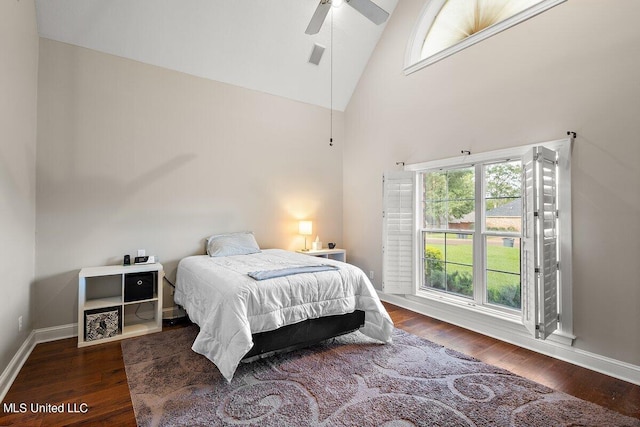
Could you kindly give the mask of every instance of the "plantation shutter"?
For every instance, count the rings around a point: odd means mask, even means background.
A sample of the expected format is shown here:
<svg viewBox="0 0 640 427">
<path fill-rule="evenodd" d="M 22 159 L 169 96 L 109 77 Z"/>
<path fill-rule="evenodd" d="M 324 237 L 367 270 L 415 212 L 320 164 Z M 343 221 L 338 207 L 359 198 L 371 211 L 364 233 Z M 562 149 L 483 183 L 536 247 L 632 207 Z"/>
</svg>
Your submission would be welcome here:
<svg viewBox="0 0 640 427">
<path fill-rule="evenodd" d="M 535 268 L 535 232 L 534 228 L 535 192 L 536 171 L 533 151 L 529 151 L 522 159 L 524 175 L 523 180 L 524 191 L 523 210 L 523 237 L 521 242 L 522 260 L 522 319 L 525 326 L 532 334 L 536 334 L 537 317 L 535 311 L 537 295 L 537 290 Z"/>
<path fill-rule="evenodd" d="M 414 290 L 414 280 L 413 276 L 414 266 L 414 246 L 413 241 L 415 227 L 414 223 L 415 211 L 415 172 L 394 171 L 385 173 L 383 180 L 383 272 L 382 289 L 384 293 L 405 294 L 412 294 Z"/>
<path fill-rule="evenodd" d="M 524 204 L 524 235 L 522 243 L 523 265 L 523 305 L 522 310 L 523 322 L 536 338 L 545 339 L 558 328 L 558 277 L 557 230 L 557 152 L 543 147 L 534 147 L 523 159 L 525 197 Z"/>
<path fill-rule="evenodd" d="M 540 202 L 538 220 L 541 232 L 538 233 L 538 246 L 543 258 L 539 262 L 541 295 L 543 299 L 540 305 L 540 319 L 542 323 L 539 332 L 540 338 L 545 339 L 558 328 L 558 266 L 557 243 L 557 153 L 544 147 L 540 147 L 539 151 L 540 175 L 540 184 L 538 190 Z"/>
</svg>

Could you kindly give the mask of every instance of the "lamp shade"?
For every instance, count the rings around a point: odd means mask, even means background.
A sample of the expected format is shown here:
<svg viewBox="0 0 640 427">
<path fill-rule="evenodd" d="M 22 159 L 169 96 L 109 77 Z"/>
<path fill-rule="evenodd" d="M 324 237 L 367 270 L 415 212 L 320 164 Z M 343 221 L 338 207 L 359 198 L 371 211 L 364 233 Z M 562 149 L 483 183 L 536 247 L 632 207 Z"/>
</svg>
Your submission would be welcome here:
<svg viewBox="0 0 640 427">
<path fill-rule="evenodd" d="M 299 221 L 299 234 L 304 235 L 311 235 L 312 233 L 312 221 Z"/>
</svg>

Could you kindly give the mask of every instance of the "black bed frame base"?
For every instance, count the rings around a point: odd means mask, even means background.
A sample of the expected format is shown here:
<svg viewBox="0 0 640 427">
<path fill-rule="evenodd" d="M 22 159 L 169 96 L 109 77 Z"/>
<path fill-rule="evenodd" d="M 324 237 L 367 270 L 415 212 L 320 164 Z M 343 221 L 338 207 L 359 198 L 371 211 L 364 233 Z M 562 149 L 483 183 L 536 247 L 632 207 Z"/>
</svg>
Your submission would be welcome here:
<svg viewBox="0 0 640 427">
<path fill-rule="evenodd" d="M 254 345 L 241 362 L 251 362 L 261 358 L 309 346 L 320 342 L 324 340 L 346 334 L 357 330 L 364 325 L 365 311 L 357 310 L 349 314 L 329 316 L 313 319 L 309 319 L 295 324 L 282 327 L 272 331 L 252 334 Z"/>
</svg>

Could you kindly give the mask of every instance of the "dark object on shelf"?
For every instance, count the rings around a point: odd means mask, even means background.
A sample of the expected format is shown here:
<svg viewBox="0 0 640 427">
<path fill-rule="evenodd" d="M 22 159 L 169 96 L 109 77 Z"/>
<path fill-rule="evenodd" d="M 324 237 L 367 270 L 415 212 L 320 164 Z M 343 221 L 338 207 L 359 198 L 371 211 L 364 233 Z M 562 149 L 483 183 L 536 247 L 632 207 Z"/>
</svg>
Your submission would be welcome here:
<svg viewBox="0 0 640 427">
<path fill-rule="evenodd" d="M 130 255 L 124 255 L 123 265 L 130 265 L 131 263 Z"/>
<path fill-rule="evenodd" d="M 151 272 L 131 273 L 125 274 L 125 284 L 124 301 L 127 302 L 152 299 L 154 294 L 154 290 L 156 282 L 157 272 L 153 271 Z"/>
<path fill-rule="evenodd" d="M 84 312 L 85 322 L 85 340 L 90 341 L 113 337 L 120 335 L 122 328 L 121 306 L 114 306 L 114 307 L 100 308 L 99 309 L 87 310 Z"/>
<path fill-rule="evenodd" d="M 336 245 L 335 243 L 331 242 L 329 243 L 328 244 L 328 248 L 330 249 L 334 249 Z"/>
</svg>

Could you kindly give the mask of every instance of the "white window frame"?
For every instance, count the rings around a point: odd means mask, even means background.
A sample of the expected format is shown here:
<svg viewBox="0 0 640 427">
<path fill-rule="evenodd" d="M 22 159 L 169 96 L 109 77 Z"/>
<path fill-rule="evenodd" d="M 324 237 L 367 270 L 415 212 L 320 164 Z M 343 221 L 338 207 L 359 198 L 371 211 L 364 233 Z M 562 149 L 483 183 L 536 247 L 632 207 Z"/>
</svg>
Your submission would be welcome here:
<svg viewBox="0 0 640 427">
<path fill-rule="evenodd" d="M 566 1 L 567 0 L 545 0 L 481 31 L 474 34 L 445 49 L 426 58 L 422 58 L 422 48 L 425 38 L 439 13 L 447 0 L 428 0 L 425 5 L 415 26 L 410 36 L 405 54 L 405 63 L 404 74 L 408 75 L 439 61 L 479 42 L 533 17 Z"/>
<path fill-rule="evenodd" d="M 404 173 L 417 175 L 427 170 L 455 168 L 475 164 L 520 158 L 521 159 L 535 147 L 543 146 L 558 153 L 557 179 L 560 184 L 558 188 L 558 257 L 560 261 L 559 278 L 560 283 L 558 299 L 558 310 L 561 314 L 557 330 L 550 337 L 555 340 L 570 345 L 573 339 L 572 288 L 571 241 L 571 150 L 573 137 L 560 140 L 533 144 L 500 150 L 408 165 L 404 166 Z M 523 324 L 522 315 L 486 305 L 479 306 L 470 300 L 435 291 L 423 291 L 419 289 L 420 280 L 418 279 L 423 269 L 422 263 L 417 260 L 422 260 L 422 228 L 419 221 L 422 199 L 418 197 L 419 185 L 415 185 L 413 229 L 414 251 L 412 257 L 413 281 L 410 286 L 394 287 L 390 282 L 386 287 L 383 270 L 383 292 L 392 293 L 401 293 L 470 309 L 502 320 Z M 527 289 L 521 289 L 523 296 Z M 522 278 L 526 272 L 521 271 Z M 387 244 L 386 237 L 383 246 Z M 524 313 L 525 307 L 521 307 Z"/>
<path fill-rule="evenodd" d="M 443 167 L 439 165 L 428 169 L 415 171 L 418 176 L 431 172 L 437 172 L 443 170 L 450 171 L 464 169 L 472 169 L 475 177 L 475 193 L 474 209 L 476 225 L 473 230 L 435 229 L 429 229 L 421 226 L 417 228 L 418 233 L 417 259 L 422 261 L 423 233 L 431 232 L 453 234 L 464 234 L 480 237 L 473 239 L 472 247 L 473 257 L 473 275 L 474 279 L 473 296 L 465 297 L 435 289 L 426 289 L 424 281 L 424 265 L 417 263 L 416 267 L 417 295 L 433 296 L 438 292 L 436 298 L 449 299 L 454 302 L 480 306 L 487 310 L 495 311 L 500 315 L 518 320 L 521 316 L 521 310 L 487 302 L 487 274 L 486 255 L 487 251 L 486 236 L 511 237 L 522 240 L 522 233 L 490 231 L 485 229 L 485 211 L 484 206 L 485 180 L 484 167 L 492 164 L 501 163 L 510 160 L 520 160 L 520 156 L 514 154 L 508 158 L 492 159 L 488 161 L 475 161 L 471 163 L 465 163 L 451 167 Z M 416 219 L 421 225 L 425 220 L 419 216 L 424 213 L 421 204 L 423 200 L 419 200 L 418 208 L 420 213 L 416 212 Z M 418 195 L 424 194 L 423 180 L 419 178 L 416 183 Z M 483 262 L 475 263 L 479 259 L 483 259 Z M 522 196 L 524 200 L 524 187 Z"/>
</svg>

